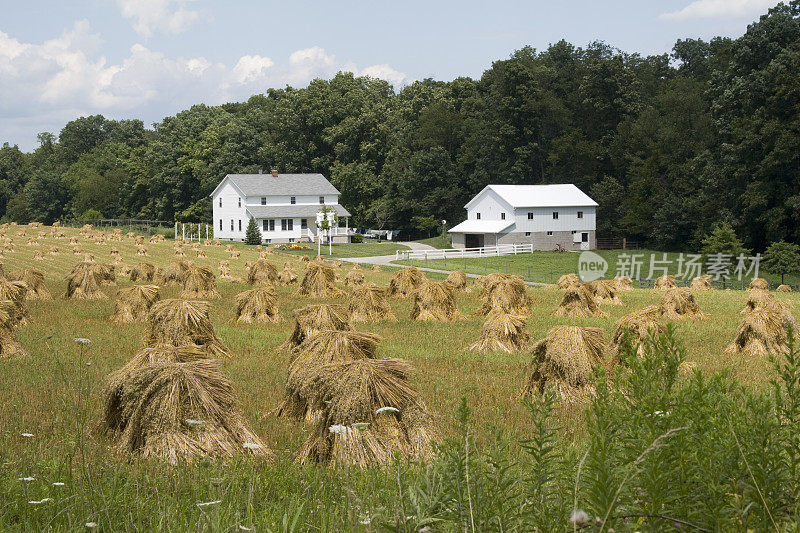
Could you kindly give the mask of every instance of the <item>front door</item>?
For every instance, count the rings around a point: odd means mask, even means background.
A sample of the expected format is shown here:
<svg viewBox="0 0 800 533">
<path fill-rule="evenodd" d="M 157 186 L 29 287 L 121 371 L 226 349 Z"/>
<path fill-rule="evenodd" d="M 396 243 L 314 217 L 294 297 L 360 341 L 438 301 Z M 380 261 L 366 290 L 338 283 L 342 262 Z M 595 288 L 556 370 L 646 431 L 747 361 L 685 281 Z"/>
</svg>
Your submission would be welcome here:
<svg viewBox="0 0 800 533">
<path fill-rule="evenodd" d="M 589 250 L 590 248 L 589 237 L 589 233 L 584 232 L 581 234 L 581 238 L 580 249 L 583 250 Z"/>
<path fill-rule="evenodd" d="M 465 248 L 479 248 L 484 246 L 484 236 L 481 234 L 465 234 Z"/>
</svg>

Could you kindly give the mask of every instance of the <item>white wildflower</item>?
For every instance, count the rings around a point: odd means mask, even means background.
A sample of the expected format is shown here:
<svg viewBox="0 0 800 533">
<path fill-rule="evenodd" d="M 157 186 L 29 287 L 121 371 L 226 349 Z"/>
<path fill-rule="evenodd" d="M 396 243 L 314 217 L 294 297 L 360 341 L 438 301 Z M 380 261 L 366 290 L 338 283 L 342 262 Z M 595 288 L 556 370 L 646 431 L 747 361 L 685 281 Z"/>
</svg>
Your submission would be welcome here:
<svg viewBox="0 0 800 533">
<path fill-rule="evenodd" d="M 95 522 L 87 522 L 86 524 L 85 522 L 85 527 L 91 529 L 96 529 L 98 526 L 99 525 Z"/>
<path fill-rule="evenodd" d="M 55 482 L 51 484 L 54 486 L 59 486 L 57 487 L 64 486 L 65 486 L 65 483 L 61 482 Z"/>
<path fill-rule="evenodd" d="M 191 426 L 198 425 L 203 425 L 205 421 L 193 419 L 186 419 L 185 422 L 188 423 L 186 424 Z"/>
<path fill-rule="evenodd" d="M 37 505 L 35 504 L 40 504 L 48 502 L 53 500 L 50 498 L 44 498 L 44 499 L 36 501 L 30 501 L 27 503 Z"/>
<path fill-rule="evenodd" d="M 79 344 L 83 344 L 82 345 L 91 343 L 91 340 L 87 338 L 74 338 L 74 341 Z M 95 526 L 96 528 L 96 523 Z"/>
<path fill-rule="evenodd" d="M 34 437 L 34 434 L 30 433 L 21 433 L 21 436 L 24 437 L 29 438 Z"/>
<path fill-rule="evenodd" d="M 365 430 L 370 424 L 367 422 L 358 422 L 360 423 L 355 423 L 351 426 L 358 430 L 361 431 Z"/>
<path fill-rule="evenodd" d="M 333 425 L 329 427 L 329 431 L 336 434 L 345 435 L 353 432 L 353 429 L 349 427 L 342 425 Z"/>
<path fill-rule="evenodd" d="M 252 531 L 253 529 L 245 526 L 239 525 L 239 529 L 243 531 Z"/>
<path fill-rule="evenodd" d="M 35 480 L 35 478 L 31 476 L 27 476 L 29 477 L 21 477 L 17 479 L 20 481 L 30 482 Z"/>
<path fill-rule="evenodd" d="M 252 450 L 257 450 L 262 448 L 263 447 L 259 444 L 250 442 L 246 442 L 242 444 L 244 448 Z"/>
<path fill-rule="evenodd" d="M 581 526 L 586 524 L 589 519 L 588 515 L 585 511 L 575 509 L 571 516 L 570 521 L 577 526 Z"/>
<path fill-rule="evenodd" d="M 388 407 L 382 407 L 376 410 L 376 414 L 389 413 L 399 413 L 399 409 L 392 407 L 386 406 Z"/>
</svg>

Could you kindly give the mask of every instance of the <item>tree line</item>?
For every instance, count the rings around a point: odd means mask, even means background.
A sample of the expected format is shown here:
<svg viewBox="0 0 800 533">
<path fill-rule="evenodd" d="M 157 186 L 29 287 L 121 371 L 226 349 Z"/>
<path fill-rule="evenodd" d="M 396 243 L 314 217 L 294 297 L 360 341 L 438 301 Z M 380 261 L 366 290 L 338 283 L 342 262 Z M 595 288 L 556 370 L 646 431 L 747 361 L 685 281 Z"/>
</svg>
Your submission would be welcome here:
<svg viewBox="0 0 800 533">
<path fill-rule="evenodd" d="M 645 56 L 623 52 L 599 41 L 582 48 L 561 40 L 540 52 L 527 46 L 496 62 L 478 79 L 463 77 L 448 82 L 425 79 L 395 91 L 386 81 L 340 73 L 330 80 L 315 79 L 305 88 L 270 89 L 243 102 L 211 106 L 199 104 L 146 128 L 141 120 L 110 120 L 98 115 L 70 120 L 59 134 L 40 133 L 38 148 L 28 154 L 7 143 L 0 149 L 0 214 L 5 220 L 50 222 L 66 218 L 124 217 L 201 222 L 211 221 L 210 193 L 225 174 L 275 168 L 282 172 L 322 172 L 342 193 L 340 201 L 353 213 L 353 226 L 384 226 L 424 234 L 442 218 L 453 224 L 465 218 L 464 204 L 487 184 L 574 183 L 599 202 L 598 233 L 604 236 L 624 236 L 664 250 L 698 247 L 702 238 L 723 221 L 730 224 L 748 247 L 761 251 L 773 240 L 800 241 L 800 0 L 772 8 L 738 38 L 680 39 L 669 54 Z"/>
</svg>

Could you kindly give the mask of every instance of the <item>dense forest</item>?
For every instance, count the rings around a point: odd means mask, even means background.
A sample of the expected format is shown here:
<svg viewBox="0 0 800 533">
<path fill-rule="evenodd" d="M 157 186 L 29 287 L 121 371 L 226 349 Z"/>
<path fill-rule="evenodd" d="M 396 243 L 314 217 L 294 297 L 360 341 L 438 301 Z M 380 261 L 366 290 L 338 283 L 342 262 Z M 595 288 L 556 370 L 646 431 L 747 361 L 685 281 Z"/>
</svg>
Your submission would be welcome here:
<svg viewBox="0 0 800 533">
<path fill-rule="evenodd" d="M 270 89 L 243 102 L 210 107 L 200 103 L 148 128 L 139 120 L 109 120 L 99 115 L 78 118 L 66 124 L 59 134 L 40 133 L 38 149 L 29 154 L 6 142 L 0 150 L 0 217 L 17 222 L 100 217 L 195 221 L 211 220 L 208 195 L 225 174 L 275 168 L 282 172 L 322 172 L 343 193 L 340 200 L 354 215 L 353 225 L 394 227 L 414 233 L 423 231 L 436 219 L 456 223 L 465 217 L 464 203 L 488 183 L 574 183 L 600 202 L 598 234 L 605 236 L 624 236 L 664 250 L 691 248 L 720 221 L 728 221 L 747 245 L 761 251 L 769 242 L 782 239 L 800 243 L 800 0 L 772 8 L 737 39 L 679 40 L 670 54 L 641 57 L 596 41 L 583 49 L 561 40 L 542 52 L 526 47 L 495 63 L 478 79 L 420 80 L 395 92 L 388 82 L 341 73 L 330 80 L 315 79 L 305 88 Z"/>
</svg>

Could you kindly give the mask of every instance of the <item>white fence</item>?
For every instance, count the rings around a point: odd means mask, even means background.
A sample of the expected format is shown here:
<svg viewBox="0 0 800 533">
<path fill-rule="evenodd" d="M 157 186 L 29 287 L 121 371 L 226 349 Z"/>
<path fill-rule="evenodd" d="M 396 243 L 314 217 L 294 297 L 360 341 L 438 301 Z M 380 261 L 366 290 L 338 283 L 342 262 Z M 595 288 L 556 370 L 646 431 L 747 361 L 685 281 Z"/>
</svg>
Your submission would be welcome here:
<svg viewBox="0 0 800 533">
<path fill-rule="evenodd" d="M 515 255 L 522 253 L 530 253 L 534 251 L 533 244 L 506 244 L 490 247 L 454 249 L 418 250 L 396 250 L 396 260 L 400 260 L 417 259 L 421 260 L 432 259 L 444 259 L 475 258 L 489 256 Z"/>
</svg>

